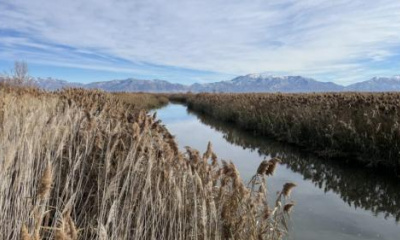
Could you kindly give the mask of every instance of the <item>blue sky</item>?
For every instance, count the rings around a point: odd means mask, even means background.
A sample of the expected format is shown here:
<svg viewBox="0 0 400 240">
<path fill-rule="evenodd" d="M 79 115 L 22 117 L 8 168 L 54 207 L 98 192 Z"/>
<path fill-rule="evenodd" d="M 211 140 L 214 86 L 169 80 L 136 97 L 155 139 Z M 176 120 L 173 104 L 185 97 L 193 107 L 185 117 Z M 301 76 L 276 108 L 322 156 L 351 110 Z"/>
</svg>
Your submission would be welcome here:
<svg viewBox="0 0 400 240">
<path fill-rule="evenodd" d="M 40 77 L 53 77 L 70 81 L 87 82 L 126 78 L 159 79 L 188 84 L 195 82 L 210 82 L 230 79 L 235 76 L 251 73 L 268 73 L 276 75 L 301 75 L 323 81 L 331 81 L 345 85 L 378 76 L 400 75 L 400 1 L 386 0 L 268 0 L 231 0 L 227 1 L 217 0 L 154 0 L 150 1 L 140 0 L 0 0 L 0 71 L 9 71 L 16 60 L 24 60 L 29 64 L 31 76 Z"/>
</svg>

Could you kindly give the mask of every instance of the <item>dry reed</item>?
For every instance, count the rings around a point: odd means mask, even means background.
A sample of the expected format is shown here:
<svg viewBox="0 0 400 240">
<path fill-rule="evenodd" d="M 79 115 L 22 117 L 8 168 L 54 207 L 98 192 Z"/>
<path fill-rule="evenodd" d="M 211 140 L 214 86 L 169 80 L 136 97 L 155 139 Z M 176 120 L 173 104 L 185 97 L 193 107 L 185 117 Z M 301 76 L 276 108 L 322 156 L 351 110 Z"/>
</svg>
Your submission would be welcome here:
<svg viewBox="0 0 400 240">
<path fill-rule="evenodd" d="M 275 138 L 275 139 L 296 145 L 325 157 L 350 159 L 361 165 L 376 166 L 385 166 L 400 173 L 400 93 L 326 93 L 304 94 L 260 93 L 236 94 L 175 94 L 169 95 L 170 101 L 179 101 L 187 104 L 190 109 L 206 114 L 216 119 L 234 123 L 239 127 L 257 134 Z"/>
<path fill-rule="evenodd" d="M 186 153 L 180 152 L 173 138 L 158 120 L 105 92 L 70 89 L 52 93 L 43 92 L 36 89 L 2 85 L 0 89 L 0 177 L 0 239 L 64 239 L 72 240 L 81 239 L 260 239 L 280 239 L 286 234 L 285 211 L 285 199 L 277 199 L 278 204 L 266 214 L 266 210 L 270 209 L 266 200 L 266 191 L 258 192 L 245 186 L 236 168 L 232 163 L 224 162 L 221 167 L 210 143 L 202 157 L 196 150 L 188 148 Z M 254 183 L 265 188 L 265 181 Z"/>
</svg>

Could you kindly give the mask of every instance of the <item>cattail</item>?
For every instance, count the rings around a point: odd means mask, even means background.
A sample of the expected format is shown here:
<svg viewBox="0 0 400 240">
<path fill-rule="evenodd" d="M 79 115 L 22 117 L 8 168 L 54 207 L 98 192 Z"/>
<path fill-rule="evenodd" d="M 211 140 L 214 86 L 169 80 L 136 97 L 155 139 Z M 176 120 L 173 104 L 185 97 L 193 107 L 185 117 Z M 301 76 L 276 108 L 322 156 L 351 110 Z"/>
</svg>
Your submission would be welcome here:
<svg viewBox="0 0 400 240">
<path fill-rule="evenodd" d="M 285 183 L 282 191 L 283 196 L 288 197 L 289 197 L 293 188 L 297 186 L 295 183 Z"/>
<path fill-rule="evenodd" d="M 40 199 L 43 199 L 48 196 L 51 187 L 53 175 L 52 174 L 52 168 L 50 163 L 49 162 L 44 172 L 40 181 L 40 186 L 38 191 L 38 195 Z"/>
<path fill-rule="evenodd" d="M 292 209 L 295 204 L 293 202 L 291 203 L 285 204 L 283 210 L 285 211 L 283 212 L 290 213 Z"/>
</svg>

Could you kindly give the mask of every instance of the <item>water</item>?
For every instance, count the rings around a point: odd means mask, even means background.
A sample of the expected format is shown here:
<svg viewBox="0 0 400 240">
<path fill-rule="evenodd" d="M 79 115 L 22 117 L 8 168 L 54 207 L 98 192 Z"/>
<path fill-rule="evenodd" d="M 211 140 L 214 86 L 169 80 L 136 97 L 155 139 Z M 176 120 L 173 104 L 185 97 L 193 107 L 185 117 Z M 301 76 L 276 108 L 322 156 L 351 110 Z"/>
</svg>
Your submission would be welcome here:
<svg viewBox="0 0 400 240">
<path fill-rule="evenodd" d="M 279 166 L 275 174 L 268 181 L 268 190 L 270 195 L 274 196 L 286 182 L 294 182 L 298 185 L 292 193 L 292 198 L 297 203 L 291 215 L 290 234 L 289 239 L 310 240 L 332 240 L 381 239 L 400 240 L 400 226 L 398 222 L 400 218 L 400 181 L 394 178 L 386 177 L 364 169 L 360 169 L 335 162 L 317 158 L 304 153 L 297 148 L 270 140 L 264 137 L 254 136 L 250 133 L 239 130 L 235 126 L 217 121 L 208 117 L 189 112 L 184 105 L 171 104 L 157 111 L 157 115 L 175 137 L 180 147 L 183 151 L 185 146 L 190 146 L 204 152 L 209 140 L 213 143 L 214 150 L 220 159 L 232 160 L 238 168 L 243 179 L 247 182 L 254 173 L 262 160 L 277 156 L 283 159 L 283 164 Z"/>
</svg>

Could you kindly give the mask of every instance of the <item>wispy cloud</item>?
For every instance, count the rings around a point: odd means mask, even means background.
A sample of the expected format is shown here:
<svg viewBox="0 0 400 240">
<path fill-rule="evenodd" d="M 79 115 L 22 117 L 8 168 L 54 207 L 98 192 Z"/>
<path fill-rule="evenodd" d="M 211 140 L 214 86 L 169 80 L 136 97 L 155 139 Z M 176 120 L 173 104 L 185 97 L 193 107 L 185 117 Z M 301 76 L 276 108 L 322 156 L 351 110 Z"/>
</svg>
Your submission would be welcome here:
<svg viewBox="0 0 400 240">
<path fill-rule="evenodd" d="M 396 73 L 400 52 L 400 2 L 391 0 L 356 0 L 352 1 L 336 0 L 284 0 L 266 1 L 262 0 L 248 1 L 235 0 L 225 1 L 219 0 L 187 1 L 175 0 L 168 1 L 158 0 L 149 1 L 139 0 L 60 0 L 56 1 L 38 0 L 3 0 L 0 4 L 0 57 L 14 59 L 23 57 L 29 61 L 86 68 L 106 69 L 114 71 L 126 71 L 154 76 L 160 75 L 171 78 L 178 76 L 180 68 L 186 71 L 194 70 L 198 75 L 190 73 L 189 80 L 198 81 L 198 77 L 204 77 L 204 81 L 221 80 L 212 79 L 253 72 L 269 72 L 304 75 L 342 83 L 349 83 L 365 79 L 377 74 L 390 75 Z"/>
</svg>

